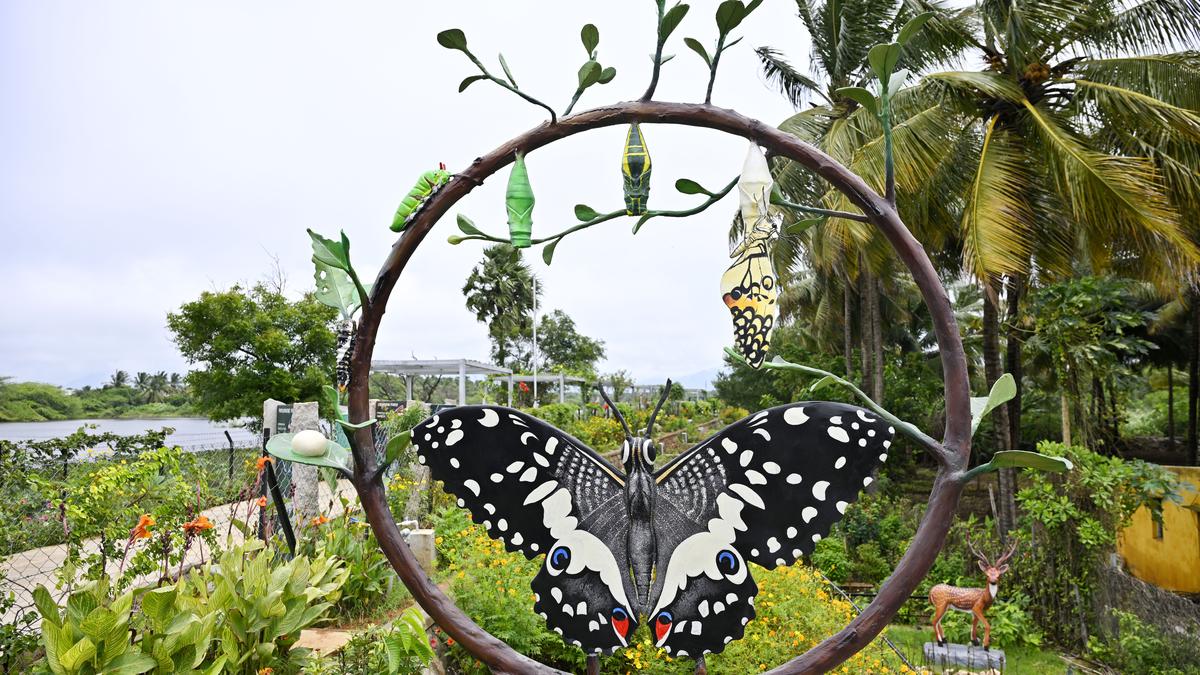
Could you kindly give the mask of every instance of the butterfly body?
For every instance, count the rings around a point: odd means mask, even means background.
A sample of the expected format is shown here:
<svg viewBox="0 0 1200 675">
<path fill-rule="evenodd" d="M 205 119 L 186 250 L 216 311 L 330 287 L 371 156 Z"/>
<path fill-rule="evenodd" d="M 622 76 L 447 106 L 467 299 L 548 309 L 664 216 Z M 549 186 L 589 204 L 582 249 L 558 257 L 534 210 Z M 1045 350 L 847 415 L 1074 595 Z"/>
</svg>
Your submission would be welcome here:
<svg viewBox="0 0 1200 675">
<path fill-rule="evenodd" d="M 651 440 L 630 434 L 621 448 L 622 469 L 613 465 L 578 440 L 548 424 L 516 410 L 493 406 L 464 406 L 443 411 L 412 430 L 418 457 L 494 539 L 532 559 L 544 555 L 543 565 L 531 583 L 537 610 L 552 631 L 591 654 L 625 647 L 640 623 L 647 623 L 653 642 L 675 656 L 698 656 L 719 650 L 744 634 L 745 625 L 754 618 L 757 589 L 748 562 L 769 568 L 792 563 L 815 546 L 886 458 L 892 432 L 887 423 L 852 405 L 806 402 L 760 411 L 730 426 L 656 469 L 657 448 Z"/>
</svg>

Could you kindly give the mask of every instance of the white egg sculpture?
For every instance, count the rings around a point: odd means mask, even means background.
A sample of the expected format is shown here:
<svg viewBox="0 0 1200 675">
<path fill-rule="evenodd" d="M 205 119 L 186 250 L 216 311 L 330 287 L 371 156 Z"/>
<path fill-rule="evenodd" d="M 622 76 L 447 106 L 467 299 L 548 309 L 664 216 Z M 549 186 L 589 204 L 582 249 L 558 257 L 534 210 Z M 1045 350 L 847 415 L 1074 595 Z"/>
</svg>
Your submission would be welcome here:
<svg viewBox="0 0 1200 675">
<path fill-rule="evenodd" d="M 325 455 L 329 445 L 328 441 L 319 431 L 311 430 L 305 430 L 297 433 L 293 436 L 291 445 L 294 452 L 298 455 L 308 457 L 319 457 Z"/>
</svg>

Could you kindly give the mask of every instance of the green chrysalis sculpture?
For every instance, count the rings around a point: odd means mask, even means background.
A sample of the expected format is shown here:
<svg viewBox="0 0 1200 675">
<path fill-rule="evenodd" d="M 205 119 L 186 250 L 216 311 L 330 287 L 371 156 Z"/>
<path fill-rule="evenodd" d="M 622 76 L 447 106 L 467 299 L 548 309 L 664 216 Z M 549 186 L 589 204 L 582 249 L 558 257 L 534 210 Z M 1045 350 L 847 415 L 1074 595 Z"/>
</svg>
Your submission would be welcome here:
<svg viewBox="0 0 1200 675">
<path fill-rule="evenodd" d="M 414 214 L 418 211 L 425 200 L 435 192 L 451 178 L 451 174 L 446 169 L 444 164 L 439 164 L 439 169 L 428 171 L 422 174 L 414 186 L 402 201 L 395 213 L 393 221 L 390 227 L 395 232 L 403 231 Z"/>
<path fill-rule="evenodd" d="M 645 214 L 650 189 L 651 159 L 639 124 L 634 123 L 629 126 L 622 158 L 622 167 L 624 190 L 624 197 L 627 215 L 634 216 Z"/>
<path fill-rule="evenodd" d="M 531 244 L 532 212 L 535 202 L 535 198 L 529 182 L 528 174 L 523 153 L 517 153 L 509 179 L 506 196 L 506 206 L 510 231 L 510 241 L 512 246 L 516 248 L 528 248 Z"/>
</svg>

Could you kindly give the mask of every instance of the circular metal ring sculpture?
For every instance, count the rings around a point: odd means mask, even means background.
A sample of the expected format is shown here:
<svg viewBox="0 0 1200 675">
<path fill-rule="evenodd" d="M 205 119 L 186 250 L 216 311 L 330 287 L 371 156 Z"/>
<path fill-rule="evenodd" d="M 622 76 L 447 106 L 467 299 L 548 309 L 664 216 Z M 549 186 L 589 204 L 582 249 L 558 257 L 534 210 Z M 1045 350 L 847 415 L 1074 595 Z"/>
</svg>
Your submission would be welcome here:
<svg viewBox="0 0 1200 675">
<path fill-rule="evenodd" d="M 764 147 L 769 154 L 793 160 L 822 177 L 855 204 L 888 240 L 913 277 L 931 314 L 943 369 L 946 410 L 944 440 L 920 439 L 939 464 L 926 510 L 916 534 L 892 575 L 884 582 L 874 600 L 842 630 L 800 656 L 768 672 L 776 674 L 822 672 L 832 669 L 869 644 L 884 628 L 928 572 L 943 544 L 967 476 L 971 437 L 971 419 L 967 363 L 950 302 L 926 252 L 901 221 L 894 204 L 874 191 L 858 176 L 819 149 L 762 122 L 711 105 L 672 103 L 642 100 L 594 109 L 538 126 L 479 158 L 430 197 L 392 248 L 375 281 L 368 304 L 363 307 L 352 361 L 348 411 L 352 424 L 370 419 L 368 380 L 375 341 L 390 294 L 411 256 L 441 216 L 475 187 L 522 154 L 587 130 L 627 123 L 675 124 L 713 129 L 749 139 Z M 478 626 L 429 580 L 409 550 L 390 511 L 370 429 L 360 427 L 350 437 L 354 459 L 353 480 L 368 520 L 385 554 L 416 601 L 442 629 L 497 673 L 560 673 L 520 654 Z"/>
</svg>

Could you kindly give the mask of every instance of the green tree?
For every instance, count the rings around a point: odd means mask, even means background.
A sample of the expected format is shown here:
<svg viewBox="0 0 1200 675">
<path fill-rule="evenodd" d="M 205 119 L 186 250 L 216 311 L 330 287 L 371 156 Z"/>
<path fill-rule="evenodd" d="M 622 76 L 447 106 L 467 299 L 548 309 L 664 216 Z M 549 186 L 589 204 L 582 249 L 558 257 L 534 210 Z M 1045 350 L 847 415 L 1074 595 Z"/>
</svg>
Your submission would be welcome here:
<svg viewBox="0 0 1200 675">
<path fill-rule="evenodd" d="M 538 324 L 538 357 L 540 369 L 566 373 L 584 377 L 588 379 L 594 379 L 596 372 L 595 368 L 598 361 L 604 358 L 605 354 L 604 342 L 581 334 L 577 330 L 574 320 L 562 310 L 555 309 L 542 317 Z"/>
<path fill-rule="evenodd" d="M 614 402 L 619 402 L 625 391 L 633 387 L 635 383 L 630 373 L 626 370 L 621 369 L 601 376 L 601 384 L 605 387 L 607 392 Z"/>
<path fill-rule="evenodd" d="M 492 348 L 491 357 L 497 364 L 511 366 L 520 358 L 522 341 L 532 332 L 535 278 L 529 266 L 522 258 L 520 250 L 506 244 L 498 244 L 484 248 L 482 261 L 473 268 L 462 290 L 466 300 L 467 308 L 475 314 L 477 320 L 487 325 Z"/>
<path fill-rule="evenodd" d="M 189 362 L 201 366 L 187 374 L 186 381 L 192 392 L 196 408 L 213 419 L 224 420 L 245 417 L 260 418 L 263 399 L 270 398 L 286 401 L 321 400 L 321 387 L 330 381 L 335 367 L 336 337 L 330 326 L 337 317 L 337 311 L 322 304 L 309 294 L 294 302 L 260 283 L 248 290 L 238 286 L 222 292 L 204 292 L 199 299 L 182 305 L 179 311 L 168 315 L 168 326 L 181 353 Z"/>
<path fill-rule="evenodd" d="M 105 386 L 111 388 L 122 388 L 128 386 L 129 380 L 129 375 L 127 371 L 122 370 L 118 370 L 114 372 L 109 381 Z"/>
</svg>

